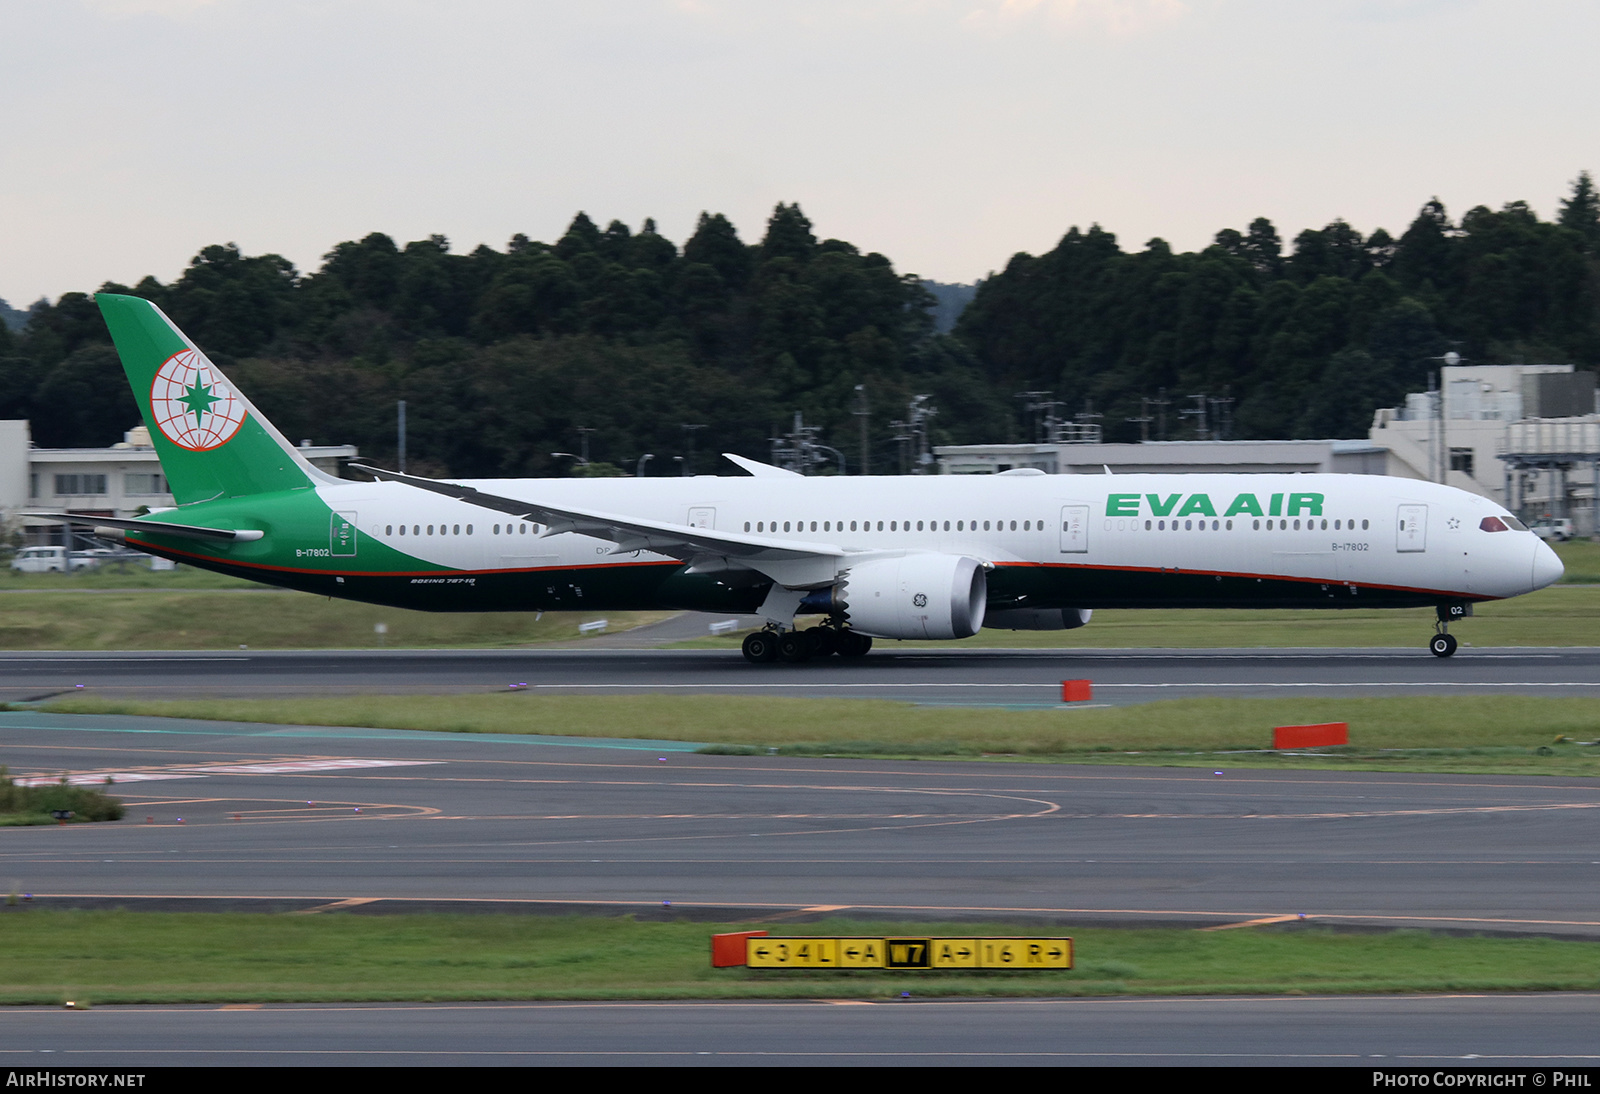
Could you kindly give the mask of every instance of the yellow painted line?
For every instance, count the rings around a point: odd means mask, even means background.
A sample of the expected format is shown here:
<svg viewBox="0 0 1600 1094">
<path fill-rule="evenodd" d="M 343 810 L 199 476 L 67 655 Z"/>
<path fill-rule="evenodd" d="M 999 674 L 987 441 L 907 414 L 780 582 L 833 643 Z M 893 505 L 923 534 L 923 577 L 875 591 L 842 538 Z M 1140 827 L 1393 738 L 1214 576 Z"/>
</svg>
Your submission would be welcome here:
<svg viewBox="0 0 1600 1094">
<path fill-rule="evenodd" d="M 840 911 L 852 907 L 849 905 L 817 905 L 778 913 L 753 920 L 753 922 L 774 922 L 806 915 Z"/>
<path fill-rule="evenodd" d="M 1200 931 L 1217 931 L 1253 927 L 1312 918 L 1305 915 L 1280 915 L 1253 919 L 1239 922 L 1199 928 Z"/>
<path fill-rule="evenodd" d="M 316 907 L 297 911 L 290 914 L 306 915 L 348 908 L 356 907 L 375 902 L 384 898 L 369 898 L 347 898 Z"/>
<path fill-rule="evenodd" d="M 253 1011 L 262 1009 L 262 1004 L 231 1004 L 229 1005 L 222 1005 L 216 1009 L 223 1011 Z"/>
</svg>

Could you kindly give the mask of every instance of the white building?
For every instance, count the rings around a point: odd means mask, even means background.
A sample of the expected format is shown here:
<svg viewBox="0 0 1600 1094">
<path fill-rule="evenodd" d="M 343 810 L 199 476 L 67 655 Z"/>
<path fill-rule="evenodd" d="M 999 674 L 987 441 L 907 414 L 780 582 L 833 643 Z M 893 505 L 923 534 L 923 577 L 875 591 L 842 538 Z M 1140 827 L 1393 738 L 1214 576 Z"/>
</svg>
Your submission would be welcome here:
<svg viewBox="0 0 1600 1094">
<path fill-rule="evenodd" d="M 29 423 L 24 420 L 0 420 L 0 522 L 7 532 L 21 531 L 27 544 L 64 543 L 65 526 L 52 522 L 27 520 L 19 515 L 25 512 L 49 512 L 123 517 L 174 504 L 146 427 L 138 426 L 126 433 L 123 441 L 102 449 L 44 449 L 32 447 Z M 309 461 L 332 474 L 339 475 L 342 462 L 358 456 L 356 445 L 315 446 L 305 442 L 300 449 Z"/>
<path fill-rule="evenodd" d="M 1178 441 L 1123 444 L 1089 442 L 943 446 L 934 449 L 941 474 L 992 474 L 1015 468 L 1035 468 L 1050 474 L 1153 473 L 1335 473 L 1380 474 L 1447 483 L 1497 501 L 1530 522 L 1545 517 L 1572 518 L 1579 534 L 1596 535 L 1596 482 L 1600 480 L 1600 410 L 1593 373 L 1576 371 L 1572 365 L 1456 366 L 1442 368 L 1442 391 L 1411 393 L 1401 407 L 1378 409 L 1367 440 Z"/>
<path fill-rule="evenodd" d="M 1572 365 L 1462 366 L 1443 367 L 1441 390 L 1409 394 L 1402 406 L 1377 410 L 1369 435 L 1371 443 L 1389 451 L 1389 474 L 1441 482 L 1488 497 L 1530 521 L 1545 517 L 1573 518 L 1580 534 L 1595 535 L 1595 483 L 1600 461 L 1600 415 L 1597 411 L 1594 373 L 1577 372 Z"/>
<path fill-rule="evenodd" d="M 1387 454 L 1384 449 L 1364 440 L 1250 440 L 1242 441 L 1168 441 L 1133 443 L 1059 443 L 941 446 L 934 449 L 941 474 L 992 474 L 1015 468 L 1036 468 L 1050 474 L 1102 474 L 1108 466 L 1113 473 L 1326 473 L 1385 474 Z"/>
</svg>

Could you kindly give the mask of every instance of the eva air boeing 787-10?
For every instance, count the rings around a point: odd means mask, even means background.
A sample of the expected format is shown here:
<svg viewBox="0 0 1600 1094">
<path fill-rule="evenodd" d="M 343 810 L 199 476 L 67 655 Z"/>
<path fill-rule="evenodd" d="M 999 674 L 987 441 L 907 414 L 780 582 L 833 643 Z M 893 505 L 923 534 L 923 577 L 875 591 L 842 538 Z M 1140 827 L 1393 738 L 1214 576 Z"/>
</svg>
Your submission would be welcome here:
<svg viewBox="0 0 1600 1094">
<path fill-rule="evenodd" d="M 1429 649 L 1444 658 L 1457 648 L 1448 626 L 1479 601 L 1517 596 L 1551 584 L 1564 570 L 1551 549 L 1493 501 L 1443 485 L 1391 477 L 1307 474 L 1213 474 L 1051 475 L 1019 469 L 992 476 L 807 477 L 730 454 L 744 475 L 676 478 L 433 480 L 367 467 L 373 482 L 340 480 L 311 465 L 156 306 L 134 296 L 97 296 L 177 505 L 136 519 L 56 516 L 155 555 L 246 578 L 335 597 L 432 611 L 683 610 L 760 614 L 769 625 L 745 638 L 744 655 L 753 662 L 865 655 L 873 638 L 962 639 L 982 628 L 1065 630 L 1085 624 L 1094 608 L 1211 607 L 1355 608 L 1435 606 L 1438 619 Z M 821 615 L 820 625 L 798 630 L 797 615 Z"/>
</svg>

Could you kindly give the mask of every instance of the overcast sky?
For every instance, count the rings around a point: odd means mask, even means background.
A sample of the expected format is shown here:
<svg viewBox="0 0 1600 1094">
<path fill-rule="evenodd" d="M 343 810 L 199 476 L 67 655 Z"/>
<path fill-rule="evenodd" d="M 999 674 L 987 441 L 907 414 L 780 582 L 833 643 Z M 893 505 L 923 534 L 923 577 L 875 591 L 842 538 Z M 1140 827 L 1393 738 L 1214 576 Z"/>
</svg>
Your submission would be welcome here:
<svg viewBox="0 0 1600 1094">
<path fill-rule="evenodd" d="M 758 241 L 775 202 L 798 201 L 819 232 L 888 254 L 900 270 L 943 281 L 971 281 L 1003 266 L 1013 252 L 1049 250 L 1069 226 L 1099 223 L 1131 249 L 1158 235 L 1183 251 L 1204 246 L 1217 230 L 1267 215 L 1286 238 L 1341 216 L 1362 231 L 1403 229 L 1422 202 L 1437 194 L 1455 217 L 1474 205 L 1524 200 L 1548 218 L 1580 169 L 1600 172 L 1599 4 L 1592 0 L 384 0 L 0 0 L 0 296 L 15 305 L 149 274 L 172 281 L 201 246 L 233 240 L 247 253 L 279 252 L 309 271 L 334 244 L 380 230 L 404 242 L 442 232 L 463 253 L 482 242 L 500 249 L 514 232 L 553 242 L 577 210 L 635 227 L 648 215 L 680 245 L 703 209 L 728 214 L 747 241 Z"/>
</svg>

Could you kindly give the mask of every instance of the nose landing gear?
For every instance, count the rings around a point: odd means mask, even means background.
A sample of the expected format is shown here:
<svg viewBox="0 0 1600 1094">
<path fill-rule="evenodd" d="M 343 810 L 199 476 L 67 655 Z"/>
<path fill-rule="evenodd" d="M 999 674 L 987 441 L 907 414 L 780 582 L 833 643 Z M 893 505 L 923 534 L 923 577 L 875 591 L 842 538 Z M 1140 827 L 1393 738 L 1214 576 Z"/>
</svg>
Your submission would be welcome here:
<svg viewBox="0 0 1600 1094">
<path fill-rule="evenodd" d="M 1448 632 L 1449 622 L 1470 616 L 1472 612 L 1470 604 L 1453 603 L 1436 605 L 1436 615 L 1435 634 L 1429 642 L 1429 650 L 1436 657 L 1447 658 L 1453 655 L 1458 647 L 1458 640 Z"/>
</svg>

